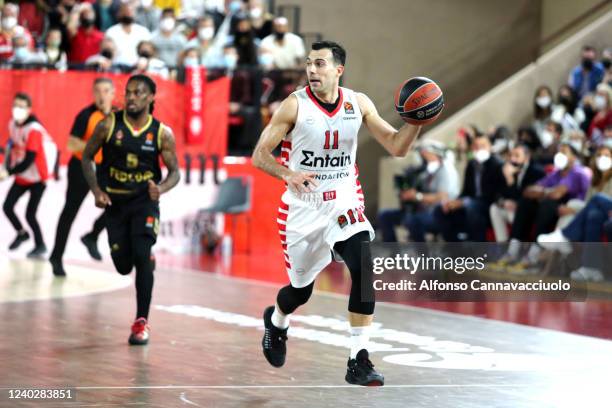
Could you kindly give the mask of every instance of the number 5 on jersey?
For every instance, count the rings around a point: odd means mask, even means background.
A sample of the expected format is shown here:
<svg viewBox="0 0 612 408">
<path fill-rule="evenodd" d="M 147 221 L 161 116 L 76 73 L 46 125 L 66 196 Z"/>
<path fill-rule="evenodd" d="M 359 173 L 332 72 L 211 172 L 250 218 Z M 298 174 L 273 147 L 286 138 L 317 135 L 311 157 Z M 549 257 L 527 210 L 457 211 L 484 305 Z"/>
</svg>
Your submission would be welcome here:
<svg viewBox="0 0 612 408">
<path fill-rule="evenodd" d="M 325 131 L 325 140 L 324 149 L 338 149 L 339 147 L 339 134 L 338 130 L 334 130 L 333 133 L 333 146 L 332 144 L 330 148 L 330 144 L 331 140 L 332 132 L 328 131 Z"/>
</svg>

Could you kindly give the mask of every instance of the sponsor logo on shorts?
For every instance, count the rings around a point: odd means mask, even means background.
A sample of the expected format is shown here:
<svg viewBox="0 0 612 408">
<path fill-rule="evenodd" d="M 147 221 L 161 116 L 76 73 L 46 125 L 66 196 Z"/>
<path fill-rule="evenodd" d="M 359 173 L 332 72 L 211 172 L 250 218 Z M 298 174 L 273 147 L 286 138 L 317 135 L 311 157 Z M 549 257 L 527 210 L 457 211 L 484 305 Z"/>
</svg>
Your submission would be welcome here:
<svg viewBox="0 0 612 408">
<path fill-rule="evenodd" d="M 348 102 L 344 102 L 344 109 L 346 114 L 354 114 L 354 109 L 352 103 Z"/>
<path fill-rule="evenodd" d="M 336 191 L 334 190 L 330 191 L 323 192 L 323 199 L 324 201 L 328 201 L 336 199 Z"/>
<path fill-rule="evenodd" d="M 345 215 L 340 215 L 338 218 L 338 223 L 342 229 L 348 225 L 348 221 Z"/>
<path fill-rule="evenodd" d="M 296 271 L 297 274 L 300 275 L 300 276 L 305 274 L 305 269 L 303 268 L 298 268 Z"/>
</svg>

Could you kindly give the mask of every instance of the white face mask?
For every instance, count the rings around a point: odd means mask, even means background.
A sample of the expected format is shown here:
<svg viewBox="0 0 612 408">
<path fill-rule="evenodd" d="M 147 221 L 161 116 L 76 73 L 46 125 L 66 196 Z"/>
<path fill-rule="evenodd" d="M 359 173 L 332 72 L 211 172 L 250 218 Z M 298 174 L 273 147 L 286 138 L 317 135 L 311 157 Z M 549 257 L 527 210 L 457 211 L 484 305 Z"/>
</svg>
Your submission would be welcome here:
<svg viewBox="0 0 612 408">
<path fill-rule="evenodd" d="M 594 98 L 594 108 L 598 111 L 602 111 L 606 108 L 607 102 L 606 104 L 606 99 L 604 96 L 597 94 Z"/>
<path fill-rule="evenodd" d="M 1 23 L 4 30 L 12 30 L 17 24 L 17 18 L 15 17 L 10 16 L 2 19 Z"/>
<path fill-rule="evenodd" d="M 608 171 L 612 166 L 612 158 L 608 156 L 600 156 L 596 158 L 596 166 L 599 171 L 604 172 Z"/>
<path fill-rule="evenodd" d="M 477 162 L 482 163 L 486 162 L 490 157 L 490 153 L 488 150 L 480 149 L 475 151 L 474 152 L 474 157 Z"/>
<path fill-rule="evenodd" d="M 21 107 L 16 106 L 12 108 L 12 116 L 15 122 L 19 124 L 23 123 L 27 118 L 29 116 L 28 109 Z"/>
<path fill-rule="evenodd" d="M 547 130 L 543 130 L 540 136 L 540 141 L 541 143 L 544 148 L 548 148 L 552 144 L 554 140 L 554 136 L 551 132 Z"/>
<path fill-rule="evenodd" d="M 536 104 L 541 108 L 546 108 L 550 106 L 552 101 L 550 97 L 551 96 L 540 96 L 535 99 Z"/>
<path fill-rule="evenodd" d="M 439 161 L 435 161 L 431 162 L 428 162 L 426 166 L 426 170 L 429 174 L 433 174 L 434 173 L 439 169 L 441 165 Z"/>
<path fill-rule="evenodd" d="M 153 4 L 153 0 L 141 0 L 141 4 L 143 8 L 148 8 Z"/>
<path fill-rule="evenodd" d="M 167 17 L 168 18 L 163 18 L 160 22 L 160 29 L 163 31 L 168 32 L 172 31 L 175 27 L 175 21 L 173 18 Z"/>
<path fill-rule="evenodd" d="M 250 16 L 253 18 L 257 19 L 262 16 L 263 12 L 263 10 L 259 7 L 254 8 L 250 9 Z"/>
<path fill-rule="evenodd" d="M 224 54 L 224 59 L 227 69 L 232 70 L 236 68 L 238 60 L 238 55 L 236 54 Z"/>
<path fill-rule="evenodd" d="M 554 167 L 558 170 L 564 170 L 567 166 L 569 162 L 569 158 L 564 154 L 560 152 L 558 152 L 554 157 Z"/>
<path fill-rule="evenodd" d="M 202 40 L 209 40 L 213 38 L 214 34 L 214 28 L 212 27 L 203 27 L 198 30 L 198 37 Z"/>
</svg>

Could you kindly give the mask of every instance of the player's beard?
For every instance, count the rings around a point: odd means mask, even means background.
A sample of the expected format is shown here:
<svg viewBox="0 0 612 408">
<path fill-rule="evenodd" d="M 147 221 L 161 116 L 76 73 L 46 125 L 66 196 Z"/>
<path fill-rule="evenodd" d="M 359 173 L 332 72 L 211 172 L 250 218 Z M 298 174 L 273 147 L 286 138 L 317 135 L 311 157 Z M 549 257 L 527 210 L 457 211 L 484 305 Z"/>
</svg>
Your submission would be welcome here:
<svg viewBox="0 0 612 408">
<path fill-rule="evenodd" d="M 139 118 L 147 109 L 148 108 L 146 108 L 136 111 L 130 111 L 126 109 L 126 113 L 130 118 L 135 119 Z"/>
</svg>

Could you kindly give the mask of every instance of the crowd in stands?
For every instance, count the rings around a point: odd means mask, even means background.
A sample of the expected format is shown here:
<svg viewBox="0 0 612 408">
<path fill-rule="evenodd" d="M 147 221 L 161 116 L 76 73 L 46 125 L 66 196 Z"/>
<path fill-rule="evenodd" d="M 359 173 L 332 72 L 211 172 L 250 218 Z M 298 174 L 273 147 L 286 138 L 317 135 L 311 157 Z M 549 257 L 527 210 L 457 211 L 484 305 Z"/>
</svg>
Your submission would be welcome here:
<svg viewBox="0 0 612 408">
<path fill-rule="evenodd" d="M 542 85 L 535 90 L 533 101 L 533 121 L 513 132 L 503 125 L 484 132 L 472 125 L 464 126 L 457 132 L 455 148 L 431 141 L 422 142 L 418 148 L 422 164 L 408 168 L 396 181 L 401 207 L 397 210 L 382 209 L 377 220 L 384 242 L 396 242 L 395 229 L 399 226 L 406 227 L 409 241 L 418 242 L 440 238 L 447 242 L 470 241 L 476 242 L 495 241 L 506 244 L 506 250 L 492 266 L 513 273 L 541 274 L 543 258 L 553 250 L 569 255 L 572 242 L 591 243 L 612 240 L 612 47 L 600 53 L 590 45 L 582 48 L 582 61 L 570 73 L 567 83 L 561 85 L 555 94 L 548 86 Z M 583 245 L 581 264 L 570 273 L 572 279 L 593 281 L 612 280 L 609 253 L 603 245 Z M 461 190 L 456 168 L 461 161 L 466 162 Z"/>
<path fill-rule="evenodd" d="M 232 77 L 231 105 L 230 148 L 245 153 L 251 150 L 256 136 L 248 126 L 266 121 L 274 110 L 277 103 L 289 94 L 304 79 L 292 71 L 302 63 L 305 53 L 304 42 L 300 36 L 291 32 L 287 18 L 273 15 L 267 11 L 268 6 L 264 0 L 42 0 L 0 1 L 0 69 L 30 68 L 95 70 L 100 72 L 147 73 L 161 78 L 183 80 L 186 67 L 206 66 L 210 73 L 220 72 Z"/>
</svg>

